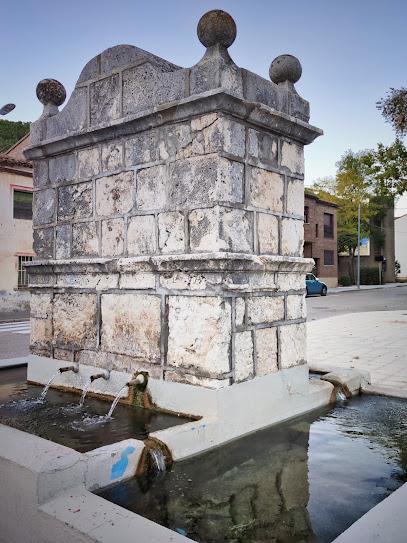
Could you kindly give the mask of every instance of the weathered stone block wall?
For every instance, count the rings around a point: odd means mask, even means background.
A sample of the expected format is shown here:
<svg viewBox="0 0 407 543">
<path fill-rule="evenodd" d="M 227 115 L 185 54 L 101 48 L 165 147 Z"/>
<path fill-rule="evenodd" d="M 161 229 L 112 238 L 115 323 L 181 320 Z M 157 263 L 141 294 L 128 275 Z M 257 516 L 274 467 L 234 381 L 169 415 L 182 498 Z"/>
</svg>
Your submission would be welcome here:
<svg viewBox="0 0 407 543">
<path fill-rule="evenodd" d="M 58 114 L 38 120 L 33 129 L 35 143 L 27 152 L 34 160 L 34 248 L 38 261 L 30 268 L 33 294 L 31 352 L 46 356 L 125 371 L 147 370 L 153 378 L 217 388 L 305 363 L 304 274 L 312 264 L 303 258 L 303 147 L 320 133 L 308 124 L 308 104 L 297 95 L 292 82 L 271 83 L 234 65 L 225 48 L 218 44 L 210 47 L 201 62 L 190 69 L 182 69 L 134 47 L 122 46 L 108 50 L 87 64 L 66 107 Z"/>
</svg>

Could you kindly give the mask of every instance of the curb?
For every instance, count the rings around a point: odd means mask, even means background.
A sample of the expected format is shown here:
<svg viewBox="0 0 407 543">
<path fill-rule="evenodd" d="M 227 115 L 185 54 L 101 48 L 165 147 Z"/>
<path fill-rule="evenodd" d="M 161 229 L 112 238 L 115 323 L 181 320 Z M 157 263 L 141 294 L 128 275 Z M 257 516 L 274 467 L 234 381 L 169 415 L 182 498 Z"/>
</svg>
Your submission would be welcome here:
<svg viewBox="0 0 407 543">
<path fill-rule="evenodd" d="M 384 396 L 398 398 L 407 399 L 407 390 L 383 386 L 372 385 L 368 385 L 363 388 L 362 392 L 363 394 Z"/>
<path fill-rule="evenodd" d="M 6 369 L 23 366 L 27 366 L 28 362 L 28 357 L 18 357 L 20 358 L 0 359 L 0 371 L 4 369 Z"/>
<path fill-rule="evenodd" d="M 0 324 L 5 324 L 19 322 L 29 322 L 30 320 L 30 318 L 22 318 L 18 319 L 0 319 Z"/>
<path fill-rule="evenodd" d="M 361 285 L 361 288 L 359 289 L 355 285 L 348 287 L 338 287 L 328 288 L 328 295 L 333 292 L 337 293 L 348 292 L 358 292 L 368 290 L 391 288 L 406 287 L 407 283 L 388 283 L 384 285 Z"/>
</svg>

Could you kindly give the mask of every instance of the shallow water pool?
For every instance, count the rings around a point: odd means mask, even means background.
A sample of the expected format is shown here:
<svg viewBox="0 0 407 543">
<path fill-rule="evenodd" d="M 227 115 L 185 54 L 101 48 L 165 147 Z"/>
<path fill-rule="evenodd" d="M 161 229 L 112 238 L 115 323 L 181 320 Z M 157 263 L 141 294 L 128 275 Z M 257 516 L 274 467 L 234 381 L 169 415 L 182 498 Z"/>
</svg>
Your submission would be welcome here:
<svg viewBox="0 0 407 543">
<path fill-rule="evenodd" d="M 331 542 L 354 522 L 407 480 L 407 401 L 371 396 L 361 396 L 334 408 L 324 408 L 243 438 L 204 454 L 176 464 L 167 472 L 149 473 L 101 492 L 102 497 L 200 542 L 270 543 L 275 542 Z"/>
<path fill-rule="evenodd" d="M 129 438 L 146 439 L 149 433 L 190 421 L 187 418 L 165 413 L 156 412 L 118 403 L 111 419 L 105 420 L 111 403 L 87 395 L 83 408 L 79 407 L 80 394 L 50 388 L 44 401 L 39 400 L 43 387 L 26 384 L 26 367 L 0 370 L 0 423 L 19 429 L 72 448 L 80 452 L 85 452 Z"/>
</svg>

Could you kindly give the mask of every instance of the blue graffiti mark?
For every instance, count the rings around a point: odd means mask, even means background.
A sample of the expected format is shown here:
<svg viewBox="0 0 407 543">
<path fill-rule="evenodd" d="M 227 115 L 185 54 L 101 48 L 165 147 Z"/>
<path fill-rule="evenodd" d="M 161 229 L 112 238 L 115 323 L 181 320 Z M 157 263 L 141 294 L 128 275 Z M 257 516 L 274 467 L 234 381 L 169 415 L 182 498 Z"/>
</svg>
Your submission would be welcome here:
<svg viewBox="0 0 407 543">
<path fill-rule="evenodd" d="M 185 536 L 187 535 L 187 532 L 184 530 L 180 528 L 176 528 L 176 531 L 182 535 Z"/>
<path fill-rule="evenodd" d="M 115 463 L 112 467 L 111 474 L 111 480 L 121 477 L 124 474 L 129 462 L 128 456 L 135 451 L 134 447 L 129 446 L 122 451 L 120 460 Z"/>
<path fill-rule="evenodd" d="M 206 426 L 206 424 L 203 424 L 198 427 L 192 427 L 189 429 L 194 430 L 201 428 L 205 428 Z"/>
</svg>

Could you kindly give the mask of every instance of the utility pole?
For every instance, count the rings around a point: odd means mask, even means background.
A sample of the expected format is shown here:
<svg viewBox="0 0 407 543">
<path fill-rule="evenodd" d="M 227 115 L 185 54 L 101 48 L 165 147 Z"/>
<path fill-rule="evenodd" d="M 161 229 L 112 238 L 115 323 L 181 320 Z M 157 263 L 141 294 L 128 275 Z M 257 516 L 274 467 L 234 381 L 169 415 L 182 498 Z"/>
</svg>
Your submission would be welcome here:
<svg viewBox="0 0 407 543">
<path fill-rule="evenodd" d="M 361 202 L 366 193 L 365 191 L 361 196 L 359 200 L 358 209 L 358 244 L 357 265 L 357 288 L 359 291 L 360 287 L 360 214 Z"/>
<path fill-rule="evenodd" d="M 357 264 L 357 289 L 360 289 L 360 213 L 361 199 L 359 200 L 358 209 L 358 245 Z"/>
</svg>

